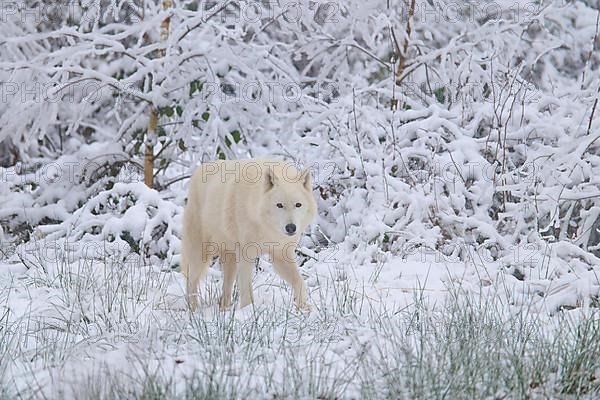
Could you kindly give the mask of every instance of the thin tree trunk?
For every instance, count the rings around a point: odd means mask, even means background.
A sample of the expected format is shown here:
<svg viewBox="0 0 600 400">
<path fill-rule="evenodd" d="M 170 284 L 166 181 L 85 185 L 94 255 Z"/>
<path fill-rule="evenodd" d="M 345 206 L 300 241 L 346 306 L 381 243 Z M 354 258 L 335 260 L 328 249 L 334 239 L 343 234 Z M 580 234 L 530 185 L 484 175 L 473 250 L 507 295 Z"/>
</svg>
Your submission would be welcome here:
<svg viewBox="0 0 600 400">
<path fill-rule="evenodd" d="M 402 47 L 401 51 L 397 48 L 399 55 L 399 62 L 397 68 L 396 75 L 396 85 L 400 86 L 404 78 L 403 74 L 405 69 L 408 49 L 410 38 L 412 31 L 412 26 L 415 10 L 416 0 L 411 0 L 410 6 L 408 12 L 408 16 L 406 30 Z"/>
<path fill-rule="evenodd" d="M 150 111 L 145 145 L 144 168 L 144 181 L 147 186 L 151 188 L 153 187 L 154 170 L 154 145 L 156 141 L 156 131 L 158 120 L 158 111 L 155 106 L 151 106 Z M 163 20 L 161 24 L 160 39 L 162 43 L 166 42 L 169 36 L 170 22 L 170 17 L 168 17 Z M 172 5 L 171 0 L 163 0 L 163 10 L 168 10 Z M 159 51 L 159 58 L 165 57 L 166 53 L 165 48 Z"/>
<path fill-rule="evenodd" d="M 151 106 L 147 131 L 145 148 L 144 167 L 144 181 L 147 186 L 151 188 L 153 187 L 153 177 L 154 169 L 153 171 L 154 157 L 154 144 L 156 136 L 156 130 L 158 118 L 156 108 L 153 106 Z"/>
</svg>

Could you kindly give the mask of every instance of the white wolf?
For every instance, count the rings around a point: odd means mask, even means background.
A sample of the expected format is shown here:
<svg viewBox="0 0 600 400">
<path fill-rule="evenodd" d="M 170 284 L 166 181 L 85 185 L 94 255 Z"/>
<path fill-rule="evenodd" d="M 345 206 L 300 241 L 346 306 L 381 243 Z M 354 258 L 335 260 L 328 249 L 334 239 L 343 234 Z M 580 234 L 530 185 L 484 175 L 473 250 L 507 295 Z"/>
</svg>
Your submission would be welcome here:
<svg viewBox="0 0 600 400">
<path fill-rule="evenodd" d="M 307 297 L 306 288 L 295 261 L 295 250 L 301 234 L 315 217 L 317 208 L 312 192 L 312 184 L 309 170 L 298 171 L 291 163 L 275 160 L 251 160 L 238 161 L 219 161 L 206 163 L 196 169 L 192 177 L 184 213 L 181 264 L 181 269 L 187 280 L 187 294 L 191 309 L 196 310 L 198 284 L 204 277 L 214 256 L 219 256 L 224 274 L 223 289 L 220 305 L 223 309 L 231 305 L 232 289 L 238 267 L 239 267 L 238 282 L 241 308 L 253 302 L 252 272 L 256 258 L 261 255 L 269 254 L 275 271 L 293 288 L 295 303 L 300 308 L 305 308 Z"/>
</svg>

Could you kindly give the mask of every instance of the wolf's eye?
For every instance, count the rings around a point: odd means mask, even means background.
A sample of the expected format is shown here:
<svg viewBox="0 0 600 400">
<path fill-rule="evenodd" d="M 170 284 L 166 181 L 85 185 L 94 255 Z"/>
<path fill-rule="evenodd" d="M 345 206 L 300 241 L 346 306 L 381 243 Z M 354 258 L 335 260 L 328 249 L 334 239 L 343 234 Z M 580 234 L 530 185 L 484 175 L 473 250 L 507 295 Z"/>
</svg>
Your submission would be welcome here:
<svg viewBox="0 0 600 400">
<path fill-rule="evenodd" d="M 295 207 L 299 208 L 303 205 L 301 203 L 297 203 L 296 202 Z"/>
<path fill-rule="evenodd" d="M 282 203 L 278 203 L 275 205 L 279 208 L 283 208 L 283 204 Z"/>
</svg>

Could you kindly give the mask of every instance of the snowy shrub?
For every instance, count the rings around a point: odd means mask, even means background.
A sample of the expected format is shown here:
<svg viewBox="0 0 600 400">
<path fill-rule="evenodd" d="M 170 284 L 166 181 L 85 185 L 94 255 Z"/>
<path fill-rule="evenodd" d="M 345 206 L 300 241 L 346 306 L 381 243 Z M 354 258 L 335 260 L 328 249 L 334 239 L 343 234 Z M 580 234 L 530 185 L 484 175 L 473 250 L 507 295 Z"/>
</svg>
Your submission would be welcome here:
<svg viewBox="0 0 600 400">
<path fill-rule="evenodd" d="M 175 255 L 179 253 L 179 235 L 181 208 L 160 197 L 159 193 L 139 182 L 128 184 L 119 182 L 109 190 L 105 190 L 90 198 L 83 207 L 76 210 L 68 220 L 58 225 L 47 227 L 45 232 L 52 232 L 43 238 L 47 241 L 56 241 L 67 244 L 74 257 L 79 258 L 103 259 L 104 252 L 120 260 L 125 260 L 132 254 L 142 256 L 142 259 L 153 264 L 165 264 L 169 266 Z M 64 239 L 64 232 L 68 233 Z"/>
</svg>

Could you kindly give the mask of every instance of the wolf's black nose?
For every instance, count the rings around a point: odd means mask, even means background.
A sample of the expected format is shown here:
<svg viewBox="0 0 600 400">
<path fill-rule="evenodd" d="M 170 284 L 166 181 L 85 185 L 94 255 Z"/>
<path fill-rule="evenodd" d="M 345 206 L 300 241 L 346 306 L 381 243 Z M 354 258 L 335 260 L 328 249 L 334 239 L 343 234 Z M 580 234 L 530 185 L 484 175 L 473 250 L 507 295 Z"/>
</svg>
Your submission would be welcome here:
<svg viewBox="0 0 600 400">
<path fill-rule="evenodd" d="M 290 235 L 293 235 L 296 231 L 296 226 L 297 225 L 289 223 L 291 224 L 287 224 L 285 227 L 286 232 Z"/>
</svg>

